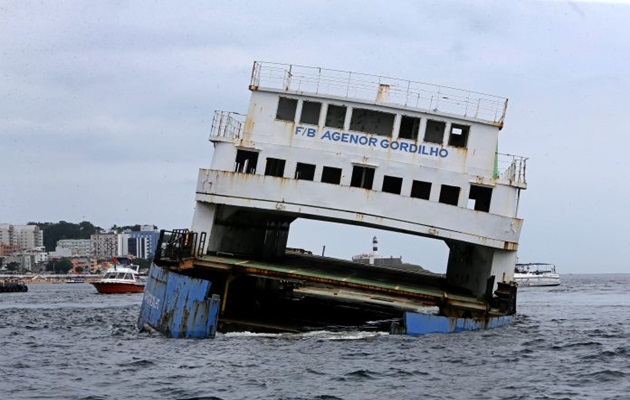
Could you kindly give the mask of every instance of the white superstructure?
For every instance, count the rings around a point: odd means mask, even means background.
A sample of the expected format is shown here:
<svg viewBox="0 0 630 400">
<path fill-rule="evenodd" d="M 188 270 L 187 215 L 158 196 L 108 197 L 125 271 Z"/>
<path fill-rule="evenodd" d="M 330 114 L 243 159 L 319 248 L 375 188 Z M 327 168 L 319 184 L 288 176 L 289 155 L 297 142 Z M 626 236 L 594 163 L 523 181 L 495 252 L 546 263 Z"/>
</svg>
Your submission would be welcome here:
<svg viewBox="0 0 630 400">
<path fill-rule="evenodd" d="M 318 68 L 255 62 L 250 83 L 251 98 L 247 115 L 219 111 L 215 113 L 210 139 L 215 147 L 210 169 L 200 169 L 192 231 L 207 234 L 204 251 L 272 257 L 284 254 L 291 222 L 298 217 L 378 228 L 446 241 L 450 249 L 446 278 L 447 282 L 481 296 L 485 292 L 488 279 L 492 274 L 497 282 L 512 282 L 522 220 L 517 217 L 520 190 L 525 189 L 525 158 L 498 153 L 498 141 L 507 106 L 506 98 L 417 82 Z"/>
</svg>

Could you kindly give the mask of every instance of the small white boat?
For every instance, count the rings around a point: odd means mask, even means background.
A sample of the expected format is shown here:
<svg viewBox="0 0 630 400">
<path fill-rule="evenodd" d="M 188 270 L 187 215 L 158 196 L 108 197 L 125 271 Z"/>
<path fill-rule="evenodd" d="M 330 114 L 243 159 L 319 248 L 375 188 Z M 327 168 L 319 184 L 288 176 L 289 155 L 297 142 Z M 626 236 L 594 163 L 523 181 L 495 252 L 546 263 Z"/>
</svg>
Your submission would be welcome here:
<svg viewBox="0 0 630 400">
<path fill-rule="evenodd" d="M 525 264 L 516 264 L 515 269 L 514 279 L 518 286 L 556 286 L 560 285 L 560 277 L 556 270 L 555 265 L 546 263 L 527 263 Z"/>
<path fill-rule="evenodd" d="M 138 265 L 132 264 L 130 260 L 124 257 L 119 257 L 114 259 L 114 266 L 106 271 L 102 278 L 92 283 L 99 293 L 107 294 L 128 293 L 136 293 L 143 292 L 146 282 L 144 278 L 140 276 Z"/>
</svg>

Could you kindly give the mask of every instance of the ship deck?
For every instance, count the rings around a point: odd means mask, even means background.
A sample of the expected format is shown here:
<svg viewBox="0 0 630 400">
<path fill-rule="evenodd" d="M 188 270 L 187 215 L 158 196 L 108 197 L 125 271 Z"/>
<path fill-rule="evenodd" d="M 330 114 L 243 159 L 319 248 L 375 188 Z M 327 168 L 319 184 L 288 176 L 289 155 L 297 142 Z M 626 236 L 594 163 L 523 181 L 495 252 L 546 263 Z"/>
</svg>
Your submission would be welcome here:
<svg viewBox="0 0 630 400">
<path fill-rule="evenodd" d="M 261 260 L 218 254 L 220 255 L 205 255 L 196 258 L 194 262 L 195 267 L 227 270 L 247 274 L 316 284 L 359 289 L 365 289 L 376 292 L 393 294 L 423 300 L 429 303 L 433 303 L 440 299 L 447 298 L 464 301 L 477 302 L 463 291 L 448 286 L 442 275 L 431 273 L 421 269 L 406 265 L 396 266 L 378 266 L 307 254 L 288 254 L 284 257 L 271 260 Z"/>
<path fill-rule="evenodd" d="M 196 257 L 183 267 L 171 265 L 171 269 L 175 268 L 187 275 L 213 281 L 212 292 L 221 295 L 222 301 L 219 330 L 225 331 L 233 330 L 300 331 L 306 326 L 321 328 L 321 326 L 342 325 L 347 321 L 349 325 L 362 325 L 366 321 L 400 317 L 405 311 L 437 313 L 438 307 L 468 311 L 473 315 L 486 314 L 489 307 L 484 300 L 475 297 L 459 288 L 451 287 L 442 275 L 431 273 L 416 266 L 406 264 L 395 266 L 377 266 L 309 254 L 287 253 L 285 257 L 268 260 L 263 260 L 226 254 L 209 254 Z"/>
</svg>

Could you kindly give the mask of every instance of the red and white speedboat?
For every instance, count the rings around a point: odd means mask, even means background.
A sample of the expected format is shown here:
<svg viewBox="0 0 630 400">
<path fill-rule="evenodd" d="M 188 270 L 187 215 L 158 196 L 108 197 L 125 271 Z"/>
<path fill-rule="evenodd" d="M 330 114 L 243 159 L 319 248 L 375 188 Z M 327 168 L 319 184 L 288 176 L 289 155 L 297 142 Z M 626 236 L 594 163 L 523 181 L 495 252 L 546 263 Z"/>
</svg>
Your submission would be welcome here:
<svg viewBox="0 0 630 400">
<path fill-rule="evenodd" d="M 139 273 L 139 266 L 130 263 L 129 259 L 122 259 L 114 260 L 114 266 L 107 270 L 101 279 L 92 283 L 99 293 L 107 294 L 128 293 L 136 293 L 143 292 L 146 283 Z"/>
</svg>

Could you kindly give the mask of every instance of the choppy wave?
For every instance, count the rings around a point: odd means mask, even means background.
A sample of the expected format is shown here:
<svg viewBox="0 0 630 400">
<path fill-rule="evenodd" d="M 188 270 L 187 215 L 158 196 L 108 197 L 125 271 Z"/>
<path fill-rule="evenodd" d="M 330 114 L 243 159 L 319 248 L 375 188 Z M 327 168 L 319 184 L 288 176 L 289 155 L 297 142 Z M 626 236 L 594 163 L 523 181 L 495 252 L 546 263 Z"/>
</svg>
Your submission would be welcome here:
<svg viewBox="0 0 630 400">
<path fill-rule="evenodd" d="M 0 295 L 0 337 L 2 342 L 0 362 L 0 392 L 3 399 L 80 399 L 91 400 L 129 398 L 208 399 L 305 399 L 336 400 L 384 398 L 410 399 L 627 399 L 630 392 L 630 332 L 626 325 L 630 318 L 630 275 L 600 276 L 565 276 L 560 288 L 530 288 L 519 292 L 518 315 L 514 324 L 492 331 L 411 337 L 364 331 L 325 330 L 305 333 L 264 334 L 247 332 L 219 334 L 215 340 L 178 340 L 138 332 L 135 326 L 142 296 L 99 296 L 90 285 L 30 285 L 29 292 Z"/>
</svg>

